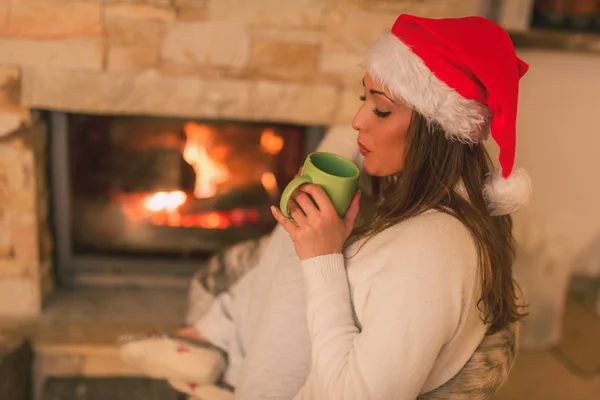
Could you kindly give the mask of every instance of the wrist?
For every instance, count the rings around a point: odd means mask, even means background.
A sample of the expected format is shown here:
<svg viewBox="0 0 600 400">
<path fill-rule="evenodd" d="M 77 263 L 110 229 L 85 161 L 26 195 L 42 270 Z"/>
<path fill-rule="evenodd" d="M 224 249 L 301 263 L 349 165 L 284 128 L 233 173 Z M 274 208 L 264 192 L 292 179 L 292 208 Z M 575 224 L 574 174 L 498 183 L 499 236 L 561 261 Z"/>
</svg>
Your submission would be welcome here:
<svg viewBox="0 0 600 400">
<path fill-rule="evenodd" d="M 313 279 L 320 280 L 346 277 L 345 262 L 343 254 L 340 252 L 336 253 L 332 253 L 313 257 L 300 261 L 306 278 L 313 280 Z"/>
</svg>

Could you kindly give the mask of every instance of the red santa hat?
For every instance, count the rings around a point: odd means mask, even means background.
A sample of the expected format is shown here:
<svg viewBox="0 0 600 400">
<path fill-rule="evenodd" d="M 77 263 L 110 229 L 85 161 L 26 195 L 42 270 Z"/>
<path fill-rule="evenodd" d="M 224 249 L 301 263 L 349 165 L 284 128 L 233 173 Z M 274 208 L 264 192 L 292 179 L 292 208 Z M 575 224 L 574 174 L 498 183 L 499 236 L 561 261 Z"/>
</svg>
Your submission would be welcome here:
<svg viewBox="0 0 600 400">
<path fill-rule="evenodd" d="M 391 93 L 411 106 L 429 121 L 441 125 L 449 138 L 467 143 L 476 143 L 486 138 L 489 131 L 500 148 L 499 159 L 500 168 L 487 177 L 483 192 L 491 215 L 506 215 L 516 210 L 530 198 L 531 186 L 529 175 L 522 169 L 513 170 L 516 140 L 516 123 L 519 79 L 528 71 L 528 65 L 517 57 L 511 40 L 507 33 L 496 24 L 482 17 L 435 19 L 424 18 L 403 14 L 398 17 L 390 32 L 385 33 L 370 47 L 365 64 L 368 73 Z"/>
</svg>

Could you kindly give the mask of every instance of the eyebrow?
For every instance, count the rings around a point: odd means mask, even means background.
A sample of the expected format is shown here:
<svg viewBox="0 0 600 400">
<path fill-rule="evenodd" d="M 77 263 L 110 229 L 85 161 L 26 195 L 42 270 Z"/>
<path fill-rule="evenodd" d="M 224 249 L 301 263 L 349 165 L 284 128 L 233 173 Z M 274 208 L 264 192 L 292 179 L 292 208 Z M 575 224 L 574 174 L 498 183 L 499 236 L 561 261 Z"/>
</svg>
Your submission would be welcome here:
<svg viewBox="0 0 600 400">
<path fill-rule="evenodd" d="M 373 89 L 370 89 L 369 92 L 370 93 L 374 95 L 377 94 L 377 95 L 381 95 L 385 97 L 393 103 L 395 104 L 395 101 L 391 98 L 385 93 L 384 92 Z M 362 81 L 363 87 L 365 86 L 364 77 Z"/>
</svg>

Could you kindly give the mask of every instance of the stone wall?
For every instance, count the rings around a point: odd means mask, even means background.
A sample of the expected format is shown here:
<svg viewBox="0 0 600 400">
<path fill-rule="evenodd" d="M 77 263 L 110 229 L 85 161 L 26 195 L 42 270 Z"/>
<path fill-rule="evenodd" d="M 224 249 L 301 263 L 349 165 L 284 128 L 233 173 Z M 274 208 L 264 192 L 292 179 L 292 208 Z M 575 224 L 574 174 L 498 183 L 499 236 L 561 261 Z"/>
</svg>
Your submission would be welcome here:
<svg viewBox="0 0 600 400">
<path fill-rule="evenodd" d="M 360 90 L 360 61 L 369 43 L 402 12 L 434 17 L 472 14 L 477 11 L 478 0 L 414 0 L 410 1 L 374 0 L 127 0 L 0 0 L 0 87 L 10 86 L 0 101 L 7 104 L 0 114 L 10 129 L 19 117 L 27 118 L 27 108 L 41 108 L 108 113 L 113 112 L 263 120 L 324 124 L 348 121 L 356 108 L 356 97 Z"/>
<path fill-rule="evenodd" d="M 46 176 L 44 169 L 45 127 L 35 122 L 35 108 L 96 113 L 127 113 L 204 118 L 219 118 L 330 125 L 349 122 L 358 107 L 362 73 L 359 64 L 369 43 L 391 24 L 399 13 L 406 12 L 429 17 L 456 16 L 477 13 L 480 0 L 103 0 L 0 0 L 0 315 L 31 315 L 40 311 L 44 295 L 51 287 L 47 215 Z"/>
<path fill-rule="evenodd" d="M 50 291 L 52 284 L 50 267 L 51 243 L 48 224 L 48 200 L 44 167 L 45 163 L 46 131 L 44 124 L 37 122 L 30 127 L 23 127 L 11 134 L 0 137 L 0 316 L 35 316 L 41 309 L 43 297 Z"/>
</svg>

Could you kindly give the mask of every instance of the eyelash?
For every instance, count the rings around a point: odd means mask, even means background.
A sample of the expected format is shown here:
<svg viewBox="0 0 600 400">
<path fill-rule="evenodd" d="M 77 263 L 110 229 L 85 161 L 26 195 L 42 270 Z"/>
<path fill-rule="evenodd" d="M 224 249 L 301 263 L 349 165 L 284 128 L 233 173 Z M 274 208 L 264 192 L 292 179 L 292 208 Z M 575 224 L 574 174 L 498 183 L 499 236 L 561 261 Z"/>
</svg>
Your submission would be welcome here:
<svg viewBox="0 0 600 400">
<path fill-rule="evenodd" d="M 380 118 L 384 118 L 388 117 L 391 113 L 392 112 L 383 112 L 379 110 L 376 107 L 375 109 L 374 107 L 373 112 L 376 116 Z M 362 95 L 358 97 L 362 102 L 366 101 L 366 96 Z"/>
</svg>

